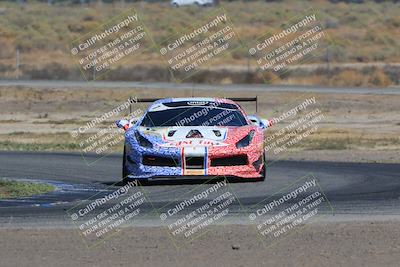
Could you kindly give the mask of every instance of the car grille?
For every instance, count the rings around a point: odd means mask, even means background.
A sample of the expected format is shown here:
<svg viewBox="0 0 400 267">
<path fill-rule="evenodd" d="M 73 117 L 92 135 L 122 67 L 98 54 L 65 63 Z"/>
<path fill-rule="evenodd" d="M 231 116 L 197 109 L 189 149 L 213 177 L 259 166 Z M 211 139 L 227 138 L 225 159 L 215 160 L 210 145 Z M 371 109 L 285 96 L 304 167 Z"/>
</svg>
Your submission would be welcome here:
<svg viewBox="0 0 400 267">
<path fill-rule="evenodd" d="M 148 156 L 144 156 L 143 159 L 143 165 L 152 166 L 174 167 L 175 167 L 179 166 L 179 162 L 176 158 L 170 157 L 149 156 Z"/>
<path fill-rule="evenodd" d="M 225 166 L 236 166 L 247 165 L 248 163 L 247 156 L 245 155 L 240 155 L 236 156 L 233 156 L 217 158 L 211 159 L 211 165 L 212 167 Z"/>
</svg>

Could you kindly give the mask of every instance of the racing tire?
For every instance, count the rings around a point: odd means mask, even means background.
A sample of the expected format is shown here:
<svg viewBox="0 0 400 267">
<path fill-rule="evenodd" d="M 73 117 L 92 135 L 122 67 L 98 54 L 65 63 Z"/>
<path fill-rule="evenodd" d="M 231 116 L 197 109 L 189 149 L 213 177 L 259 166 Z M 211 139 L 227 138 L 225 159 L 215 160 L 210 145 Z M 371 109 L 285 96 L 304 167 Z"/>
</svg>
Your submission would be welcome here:
<svg viewBox="0 0 400 267">
<path fill-rule="evenodd" d="M 125 166 L 126 166 L 126 149 L 124 145 L 123 157 L 122 168 L 122 182 L 124 185 L 128 183 L 130 181 L 134 181 L 139 179 L 130 179 L 127 177 L 129 174 Z M 148 179 L 140 179 L 139 182 L 142 185 L 147 183 L 148 181 Z"/>
<path fill-rule="evenodd" d="M 265 151 L 263 154 L 263 166 L 261 172 L 260 171 L 261 177 L 257 178 L 256 181 L 265 181 L 266 175 L 266 160 Z"/>
</svg>

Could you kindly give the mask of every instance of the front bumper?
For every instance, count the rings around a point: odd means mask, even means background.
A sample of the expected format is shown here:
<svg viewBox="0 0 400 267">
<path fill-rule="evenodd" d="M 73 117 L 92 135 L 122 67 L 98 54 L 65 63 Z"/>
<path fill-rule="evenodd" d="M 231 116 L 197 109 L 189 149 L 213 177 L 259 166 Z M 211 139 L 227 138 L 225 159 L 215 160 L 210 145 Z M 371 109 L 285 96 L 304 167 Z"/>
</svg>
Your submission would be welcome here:
<svg viewBox="0 0 400 267">
<path fill-rule="evenodd" d="M 152 178 L 167 179 L 169 178 L 174 179 L 174 177 L 196 179 L 204 177 L 210 179 L 215 176 L 235 177 L 244 178 L 257 178 L 261 177 L 264 163 L 263 158 L 263 151 L 262 147 L 255 145 L 240 149 L 234 147 L 198 147 L 194 148 L 190 147 L 176 148 L 150 149 L 141 147 L 128 153 L 125 167 L 128 174 L 127 179 L 145 179 Z"/>
</svg>

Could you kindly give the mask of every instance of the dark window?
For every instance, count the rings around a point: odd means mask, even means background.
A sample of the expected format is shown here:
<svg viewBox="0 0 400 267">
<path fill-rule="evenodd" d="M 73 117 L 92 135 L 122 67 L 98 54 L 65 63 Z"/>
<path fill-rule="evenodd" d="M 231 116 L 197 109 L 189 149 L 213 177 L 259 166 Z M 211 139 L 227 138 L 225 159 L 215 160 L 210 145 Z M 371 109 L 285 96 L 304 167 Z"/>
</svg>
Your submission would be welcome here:
<svg viewBox="0 0 400 267">
<path fill-rule="evenodd" d="M 205 101 L 175 101 L 177 102 L 172 102 L 164 103 L 162 104 L 168 107 L 195 107 L 193 106 L 199 107 L 197 106 L 206 107 L 217 107 L 225 109 L 238 109 L 238 106 L 234 104 L 228 103 L 219 102 Z"/>
<path fill-rule="evenodd" d="M 242 126 L 247 125 L 247 121 L 239 109 L 227 109 L 211 107 L 178 107 L 180 108 L 169 109 L 158 111 L 151 111 L 146 114 L 140 126 L 151 127 L 176 126 Z"/>
</svg>

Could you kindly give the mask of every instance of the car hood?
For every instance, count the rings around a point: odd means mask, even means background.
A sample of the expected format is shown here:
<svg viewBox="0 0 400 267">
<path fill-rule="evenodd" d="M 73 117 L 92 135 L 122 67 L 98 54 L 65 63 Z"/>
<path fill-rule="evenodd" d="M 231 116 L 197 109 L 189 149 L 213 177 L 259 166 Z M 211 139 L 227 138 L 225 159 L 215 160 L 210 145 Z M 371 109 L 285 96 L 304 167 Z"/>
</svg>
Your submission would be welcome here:
<svg viewBox="0 0 400 267">
<path fill-rule="evenodd" d="M 236 127 L 203 126 L 187 126 L 183 127 L 179 126 L 171 127 L 154 127 L 150 128 L 146 127 L 138 127 L 137 129 L 140 134 L 145 137 L 154 144 L 163 147 L 174 147 L 197 146 L 213 146 L 211 147 L 220 146 L 227 146 L 235 143 L 246 135 L 254 127 L 249 125 L 248 126 Z"/>
</svg>

